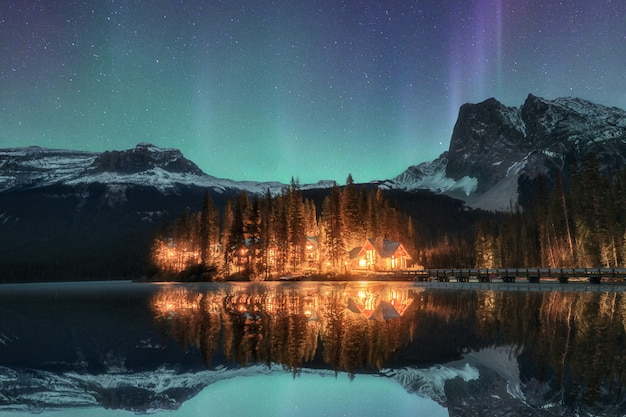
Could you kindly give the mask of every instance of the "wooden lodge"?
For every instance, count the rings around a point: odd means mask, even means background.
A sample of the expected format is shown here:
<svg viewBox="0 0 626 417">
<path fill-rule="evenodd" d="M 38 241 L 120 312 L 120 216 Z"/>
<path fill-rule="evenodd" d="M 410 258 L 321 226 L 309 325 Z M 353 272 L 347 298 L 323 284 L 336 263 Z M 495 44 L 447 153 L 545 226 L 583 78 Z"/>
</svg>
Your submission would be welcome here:
<svg viewBox="0 0 626 417">
<path fill-rule="evenodd" d="M 367 239 L 362 246 L 354 248 L 350 252 L 350 266 L 352 270 L 373 271 L 390 271 L 406 269 L 411 258 L 403 245 L 399 242 L 378 237 Z"/>
</svg>

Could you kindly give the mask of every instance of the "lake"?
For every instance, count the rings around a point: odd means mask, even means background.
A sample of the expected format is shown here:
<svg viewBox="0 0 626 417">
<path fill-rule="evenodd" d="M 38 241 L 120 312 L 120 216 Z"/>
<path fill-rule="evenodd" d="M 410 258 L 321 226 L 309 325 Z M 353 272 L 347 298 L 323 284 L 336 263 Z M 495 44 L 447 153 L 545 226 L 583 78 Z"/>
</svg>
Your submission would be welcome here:
<svg viewBox="0 0 626 417">
<path fill-rule="evenodd" d="M 121 282 L 0 285 L 0 414 L 12 416 L 128 416 L 147 413 L 159 416 L 463 416 L 625 415 L 626 302 L 623 287 L 544 283 L 538 284 L 498 284 L 375 282 L 326 283 L 304 282 L 262 283 L 149 284 Z"/>
</svg>

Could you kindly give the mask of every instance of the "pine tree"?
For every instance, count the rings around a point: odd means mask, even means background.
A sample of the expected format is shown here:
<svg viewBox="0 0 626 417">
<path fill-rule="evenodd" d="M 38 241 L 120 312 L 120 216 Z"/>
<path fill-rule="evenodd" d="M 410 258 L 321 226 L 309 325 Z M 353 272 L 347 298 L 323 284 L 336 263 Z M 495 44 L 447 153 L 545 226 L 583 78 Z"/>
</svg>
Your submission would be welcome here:
<svg viewBox="0 0 626 417">
<path fill-rule="evenodd" d="M 343 218 L 341 210 L 341 193 L 338 187 L 334 186 L 332 189 L 331 194 L 324 199 L 322 217 L 325 233 L 324 247 L 326 251 L 326 255 L 331 265 L 332 270 L 339 271 L 345 255 L 344 236 L 344 229 Z"/>
<path fill-rule="evenodd" d="M 585 266 L 594 267 L 601 265 L 601 241 L 605 234 L 605 226 L 602 221 L 602 206 L 603 202 L 602 193 L 602 183 L 599 165 L 597 160 L 593 154 L 589 154 L 584 163 L 584 169 L 582 183 L 584 192 L 581 202 L 581 210 L 580 226 L 581 232 L 576 234 L 582 239 L 582 245 L 584 252 Z"/>
<path fill-rule="evenodd" d="M 304 202 L 305 224 L 305 232 L 306 236 L 318 236 L 319 232 L 318 228 L 316 207 L 313 201 L 306 198 Z"/>
<path fill-rule="evenodd" d="M 292 270 L 298 270 L 304 260 L 304 254 L 306 239 L 305 217 L 303 200 L 299 188 L 299 184 L 292 178 L 289 190 L 287 194 L 288 225 L 288 239 L 290 263 Z"/>
<path fill-rule="evenodd" d="M 273 210 L 273 218 L 272 223 L 274 227 L 272 228 L 276 250 L 275 257 L 276 269 L 279 274 L 285 273 L 288 265 L 289 255 L 289 223 L 286 199 L 284 194 L 276 198 Z"/>
<path fill-rule="evenodd" d="M 349 174 L 346 181 L 346 185 L 342 193 L 341 206 L 341 213 L 343 217 L 344 229 L 344 245 L 346 249 L 350 249 L 360 245 L 364 239 L 363 236 L 364 232 L 362 231 L 363 225 L 359 210 L 357 191 L 351 174 Z"/>
<path fill-rule="evenodd" d="M 271 270 L 273 259 L 271 250 L 275 245 L 275 240 L 273 237 L 273 224 L 272 219 L 273 205 L 273 199 L 269 188 L 264 195 L 264 197 L 261 201 L 260 212 L 260 221 L 259 236 L 260 240 L 259 249 L 259 260 L 261 273 L 264 279 L 268 279 L 271 275 Z"/>
<path fill-rule="evenodd" d="M 230 247 L 231 237 L 231 231 L 233 227 L 234 219 L 234 214 L 233 203 L 232 199 L 229 199 L 226 204 L 224 210 L 222 224 L 222 237 L 221 239 L 223 251 L 224 267 L 225 275 L 230 275 L 232 260 L 233 253 Z"/>
<path fill-rule="evenodd" d="M 216 237 L 217 222 L 218 215 L 211 197 L 209 190 L 207 189 L 204 196 L 202 209 L 200 217 L 200 245 L 201 257 L 200 262 L 202 266 L 206 268 L 209 264 L 213 262 L 212 251 L 211 246 L 217 242 Z"/>
</svg>

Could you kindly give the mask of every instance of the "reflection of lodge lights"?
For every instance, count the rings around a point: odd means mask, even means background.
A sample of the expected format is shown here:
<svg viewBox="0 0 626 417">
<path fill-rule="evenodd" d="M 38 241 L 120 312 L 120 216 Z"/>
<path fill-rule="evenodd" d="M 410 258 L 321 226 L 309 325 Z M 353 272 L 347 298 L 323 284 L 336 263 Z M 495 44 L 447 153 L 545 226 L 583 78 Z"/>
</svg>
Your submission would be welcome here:
<svg viewBox="0 0 626 417">
<path fill-rule="evenodd" d="M 282 292 L 268 291 L 262 294 L 246 295 L 245 291 L 234 293 L 232 300 L 228 303 L 227 311 L 246 315 L 252 312 L 260 312 L 272 314 L 303 315 L 309 320 L 318 320 L 319 305 L 325 303 L 325 298 L 329 297 L 334 293 L 325 291 L 317 292 L 308 290 L 304 292 L 296 292 L 287 294 Z M 342 297 L 346 302 L 346 308 L 355 313 L 360 313 L 369 318 L 376 310 L 392 308 L 398 313 L 395 317 L 402 316 L 414 300 L 408 296 L 408 291 L 386 286 L 379 288 L 374 287 L 362 282 L 358 287 L 343 293 Z M 222 293 L 208 299 L 197 293 L 177 290 L 167 290 L 155 297 L 152 301 L 152 309 L 159 318 L 171 318 L 178 315 L 184 316 L 196 314 L 201 310 L 206 312 L 219 314 L 225 307 Z M 485 302 L 486 308 L 492 308 L 496 304 L 493 297 L 485 296 Z"/>
<path fill-rule="evenodd" d="M 313 245 L 311 244 L 307 244 L 306 247 L 307 250 L 311 251 L 313 249 Z"/>
</svg>

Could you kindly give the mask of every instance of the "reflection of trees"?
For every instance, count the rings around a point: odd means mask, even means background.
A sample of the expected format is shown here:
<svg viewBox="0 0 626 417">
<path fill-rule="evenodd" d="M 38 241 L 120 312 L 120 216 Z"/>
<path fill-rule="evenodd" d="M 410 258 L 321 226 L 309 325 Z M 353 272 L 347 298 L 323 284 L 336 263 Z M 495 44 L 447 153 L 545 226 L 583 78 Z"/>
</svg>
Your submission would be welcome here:
<svg viewBox="0 0 626 417">
<path fill-rule="evenodd" d="M 297 289 L 290 287 L 254 285 L 238 289 L 223 287 L 218 291 L 202 293 L 188 290 L 183 287 L 163 290 L 152 299 L 152 307 L 157 321 L 167 333 L 186 348 L 195 347 L 201 351 L 208 366 L 218 351 L 223 353 L 225 360 L 243 365 L 250 363 L 277 363 L 292 371 L 314 361 L 319 349 L 323 361 L 333 369 L 354 372 L 360 369 L 381 368 L 388 356 L 406 342 L 412 332 L 401 330 L 413 321 L 402 319 L 412 303 L 413 292 L 382 287 L 373 292 L 369 286 Z M 348 302 L 354 307 L 348 309 Z"/>
<path fill-rule="evenodd" d="M 427 290 L 416 290 L 407 285 L 355 284 L 339 286 L 250 285 L 238 288 L 223 285 L 219 291 L 198 292 L 179 287 L 164 289 L 151 300 L 155 318 L 167 334 L 187 348 L 194 347 L 200 350 L 209 366 L 219 351 L 227 361 L 243 364 L 254 363 L 278 364 L 295 371 L 304 366 L 321 366 L 320 360 L 330 369 L 352 373 L 394 365 L 400 366 L 451 360 L 470 350 L 502 345 L 519 347 L 522 380 L 528 382 L 534 379 L 547 382 L 564 393 L 564 400 L 571 404 L 619 401 L 625 382 L 626 350 L 626 298 L 621 292 L 602 293 L 531 291 L 524 292 Z"/>
</svg>

